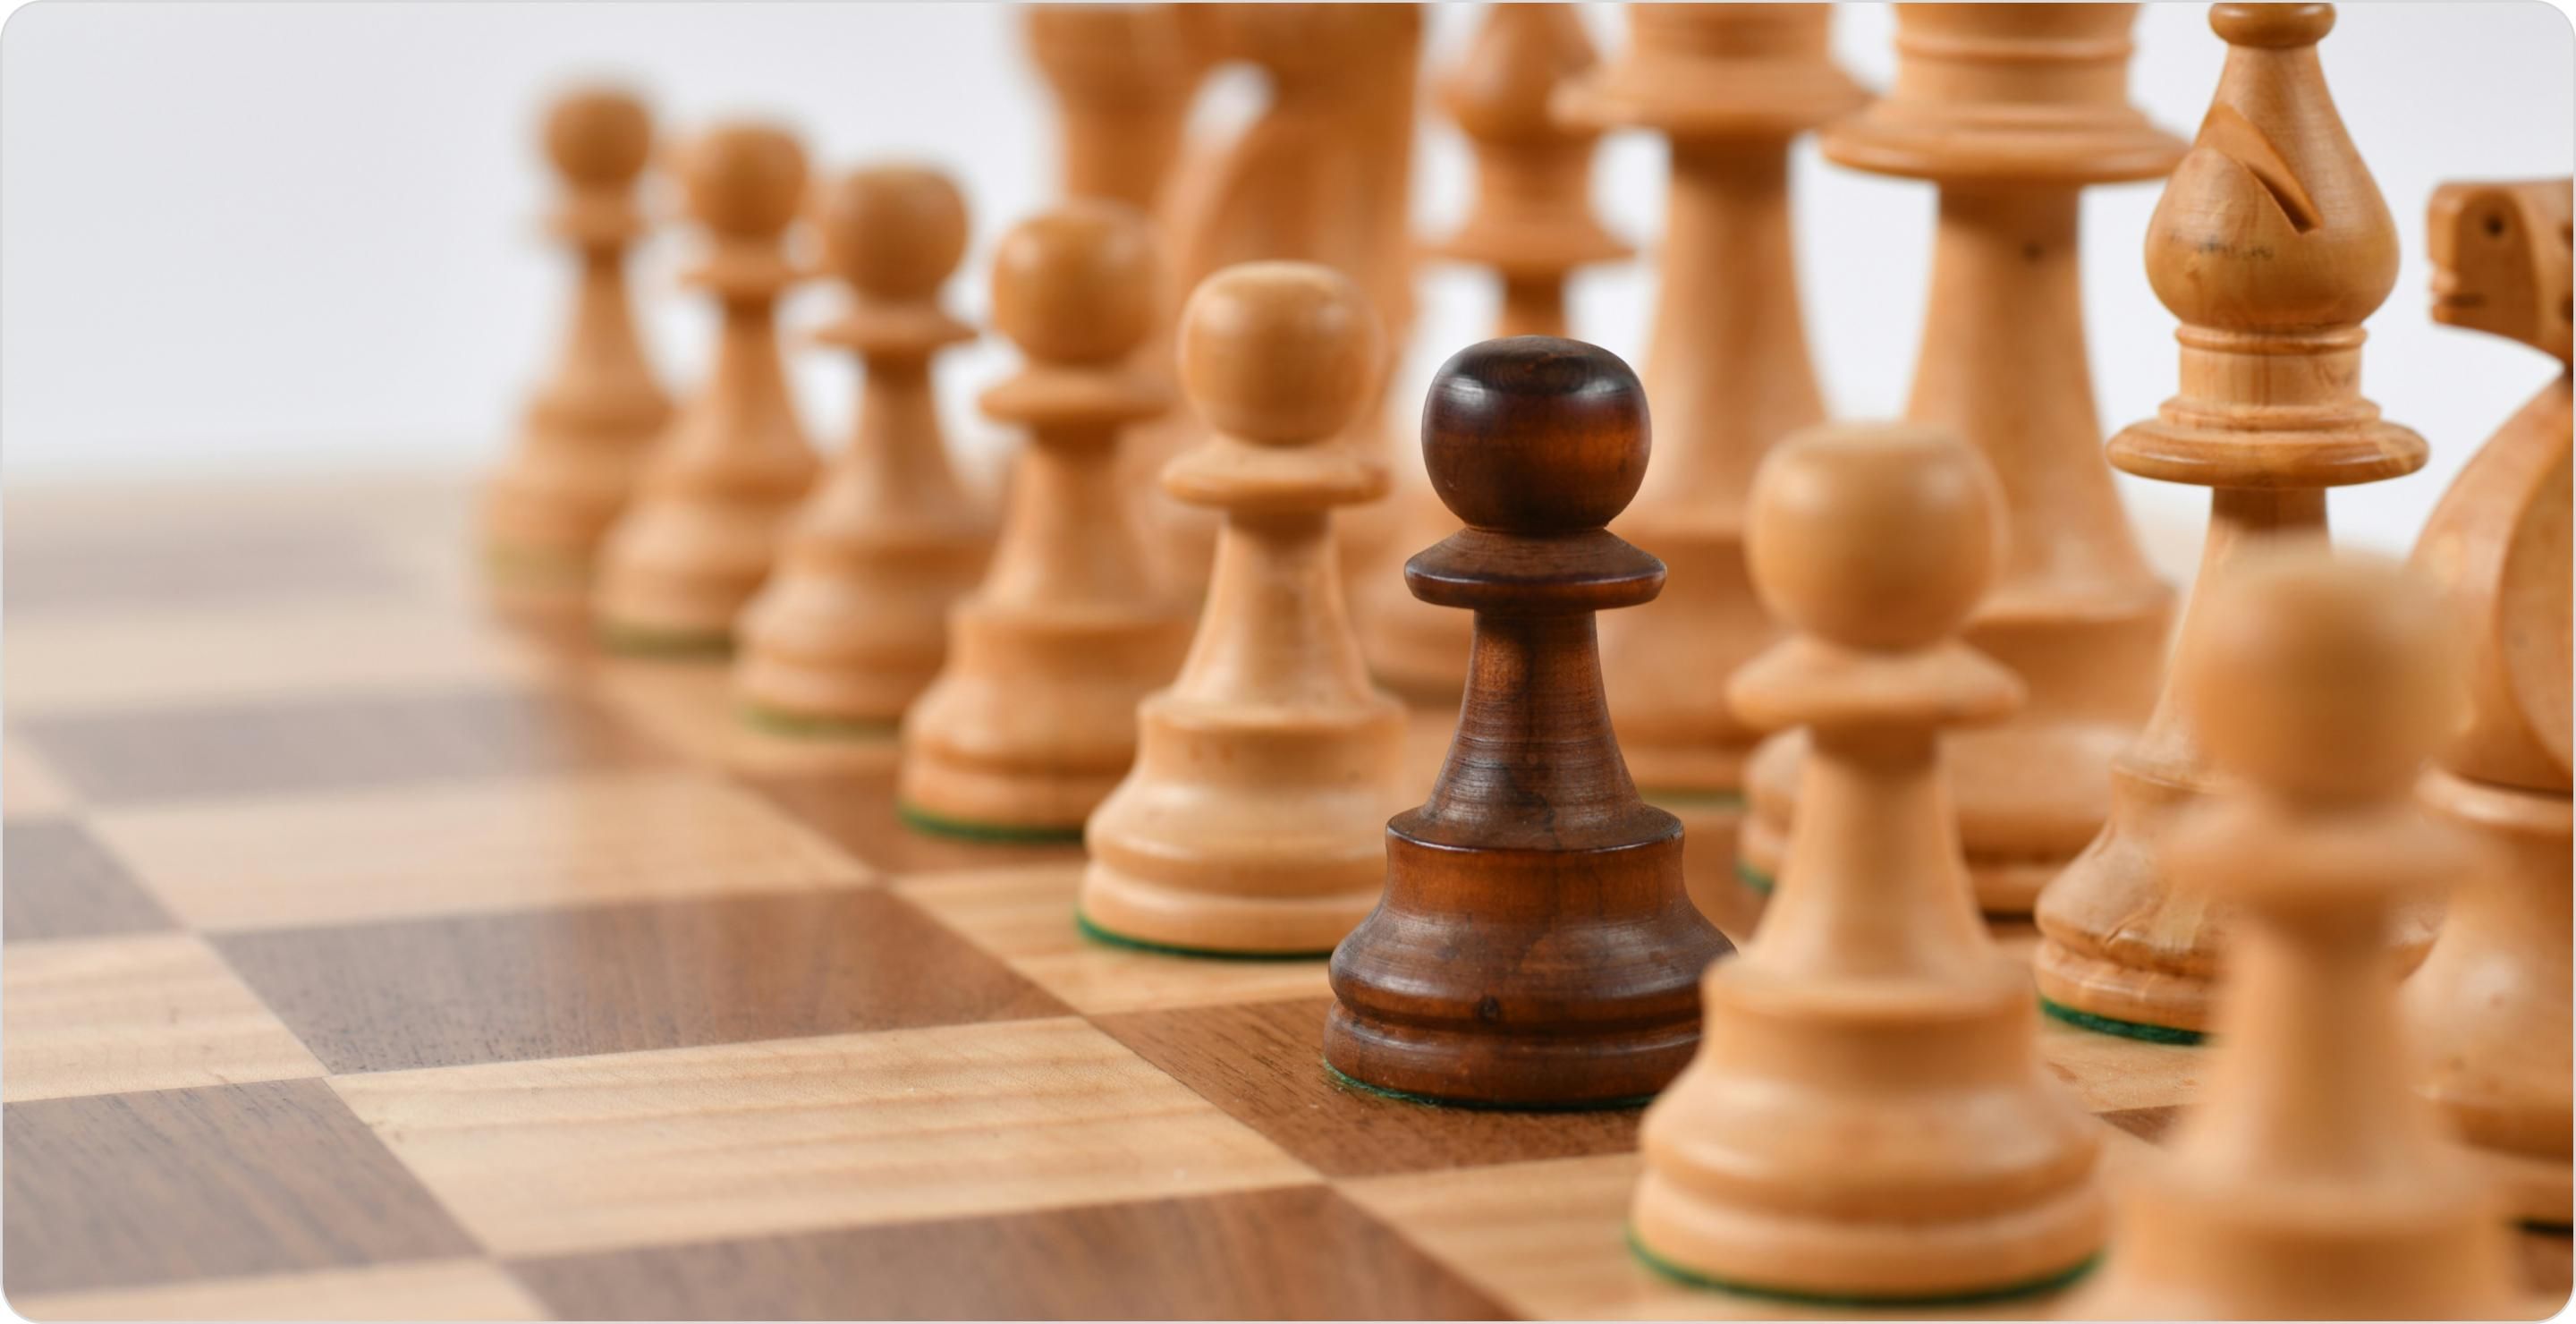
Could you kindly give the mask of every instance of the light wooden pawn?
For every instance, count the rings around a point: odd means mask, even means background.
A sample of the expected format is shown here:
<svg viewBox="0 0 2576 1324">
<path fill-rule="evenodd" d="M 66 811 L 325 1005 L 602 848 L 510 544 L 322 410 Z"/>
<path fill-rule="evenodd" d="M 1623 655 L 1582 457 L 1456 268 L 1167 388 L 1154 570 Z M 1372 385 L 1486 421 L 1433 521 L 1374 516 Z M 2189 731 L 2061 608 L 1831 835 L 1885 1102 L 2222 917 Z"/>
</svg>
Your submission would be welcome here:
<svg viewBox="0 0 2576 1324">
<path fill-rule="evenodd" d="M 1988 457 L 2004 489 L 2010 537 L 1996 583 L 1969 622 L 1966 640 L 2020 675 L 2031 699 L 2011 720 L 1962 734 L 1945 746 L 1971 878 L 1990 913 L 2028 914 L 2040 889 L 2098 833 L 2110 809 L 2109 764 L 2146 719 L 2157 689 L 2174 596 L 2141 554 L 2106 463 L 2087 357 L 2081 289 L 2080 202 L 2087 187 L 2161 177 L 2182 157 L 2184 145 L 2131 106 L 2127 92 L 2134 4 L 1906 4 L 1897 9 L 1898 72 L 1886 96 L 1822 133 L 1825 155 L 1845 166 L 1939 185 L 1932 277 L 1907 417 L 1954 430 Z M 1750 767 L 1742 861 L 1756 878 L 1775 868 L 1795 814 L 1799 736 L 1790 732 L 1763 748 Z"/>
<path fill-rule="evenodd" d="M 1564 4 L 1491 5 L 1467 54 L 1437 85 L 1439 102 L 1472 142 L 1477 168 L 1476 202 L 1464 224 L 1432 253 L 1491 269 L 1500 280 L 1500 305 L 1494 336 L 1565 336 L 1565 287 L 1573 270 L 1626 257 L 1631 249 L 1605 230 L 1590 212 L 1591 159 L 1600 130 L 1563 124 L 1550 117 L 1553 92 L 1596 63 L 1596 54 L 1575 6 Z M 1400 575 L 1370 575 L 1355 584 L 1353 606 L 1373 670 L 1385 684 L 1419 702 L 1455 703 L 1460 696 L 1472 633 L 1470 615 L 1425 604 L 1408 592 Z M 1428 546 L 1454 530 L 1455 521 L 1426 480 L 1398 491 L 1404 547 Z"/>
<path fill-rule="evenodd" d="M 2248 557 L 2194 605 L 2200 624 L 2179 657 L 2193 724 L 2213 760 L 2239 777 L 2242 790 L 2193 821 L 2171 844 L 2193 885 L 2230 898 L 2229 961 L 2206 1088 L 2169 1147 L 2128 1174 L 2119 1191 L 2110 1258 L 2075 1313 L 2126 1318 L 2297 1319 L 2534 1318 L 2538 1303 L 2518 1301 L 2512 1259 L 2491 1186 L 2463 1154 L 2440 1140 L 2433 1110 L 2411 1090 L 2386 931 L 2401 899 L 2462 865 L 2461 841 L 2421 814 L 2408 795 L 2422 762 L 2451 723 L 2458 681 L 2447 612 L 2429 587 L 2384 560 L 2336 561 L 2314 544 Z"/>
<path fill-rule="evenodd" d="M 505 606 L 543 610 L 582 605 L 598 544 L 623 508 L 653 443 L 668 423 L 672 404 L 654 372 L 635 325 L 626 275 L 627 253 L 650 229 L 633 194 L 653 148 L 650 114 L 640 99 L 618 89 L 592 88 L 570 92 L 550 107 L 542 133 L 547 156 L 566 191 L 547 228 L 578 255 L 581 275 L 572 319 L 550 374 L 529 402 L 510 456 L 485 493 L 484 536 L 498 597 Z"/>
<path fill-rule="evenodd" d="M 850 291 L 849 307 L 815 339 L 851 350 L 861 362 L 862 388 L 852 436 L 796 518 L 776 573 L 740 619 L 742 649 L 734 677 L 736 696 L 754 721 L 810 733 L 855 730 L 888 731 L 936 673 L 944 655 L 947 608 L 976 584 L 990 547 L 992 521 L 961 487 L 952 469 L 933 391 L 933 355 L 946 346 L 974 339 L 975 331 L 940 308 L 939 292 L 965 252 L 968 225 L 963 199 L 947 176 L 920 166 L 883 166 L 852 172 L 822 198 L 818 224 L 828 265 Z"/>
<path fill-rule="evenodd" d="M 1208 594 L 1190 652 L 1176 681 L 1137 706 L 1137 764 L 1090 820 L 1084 837 L 1090 857 L 1077 904 L 1087 925 L 1125 940 L 1190 952 L 1324 955 L 1377 905 L 1385 877 L 1385 822 L 1409 800 L 1399 775 L 1405 721 L 1401 704 L 1372 686 L 1346 612 L 1330 533 L 1333 508 L 1377 497 L 1389 481 L 1385 463 L 1341 435 L 1375 392 L 1383 338 L 1365 298 L 1347 278 L 1319 265 L 1283 262 L 1236 265 L 1204 281 L 1183 312 L 1179 359 L 1186 394 L 1212 430 L 1208 441 L 1169 464 L 1163 482 L 1176 498 L 1223 511 Z"/>
<path fill-rule="evenodd" d="M 2513 184 L 2450 184 L 2435 192 L 2429 214 L 2437 322 L 2500 334 L 2555 357 L 2555 376 L 2486 442 L 2456 480 L 2417 540 L 2414 563 L 2446 588 L 2467 628 L 2470 684 L 2463 718 L 2418 791 L 2424 805 L 2486 847 L 2478 867 L 2457 880 L 2434 945 L 2401 994 L 2410 1037 L 2421 1057 L 2419 1085 L 2503 1183 L 2510 1214 L 2521 1220 L 2563 1226 L 2570 1222 L 2571 1044 L 2571 796 L 2571 576 L 2570 180 L 2562 178 Z"/>
<path fill-rule="evenodd" d="M 982 584 L 952 609 L 944 668 L 902 720 L 898 808 L 917 827 L 969 836 L 1072 839 L 1133 761 L 1137 701 L 1170 680 L 1188 644 L 1191 616 L 1149 571 L 1117 482 L 1118 450 L 1128 426 L 1169 409 L 1169 391 L 1131 364 L 1151 321 L 1153 260 L 1147 223 L 1135 209 L 1107 200 L 1077 200 L 1018 225 L 1000 242 L 993 265 L 992 320 L 1024 353 L 1024 367 L 980 398 L 987 416 L 1026 428 L 1029 439 L 1012 475 L 999 538 Z"/>
<path fill-rule="evenodd" d="M 784 248 L 806 188 L 806 157 L 791 134 L 766 124 L 730 124 L 710 130 L 679 152 L 678 167 L 691 217 L 709 240 L 709 251 L 688 279 L 713 294 L 721 309 L 720 338 L 711 373 L 656 446 L 633 503 L 608 537 L 592 608 L 604 636 L 613 645 L 647 651 L 719 651 L 731 647 L 734 621 L 772 568 L 787 526 L 820 465 L 795 411 L 776 334 L 774 308 L 801 272 Z"/>
<path fill-rule="evenodd" d="M 1951 433 L 1919 424 L 1825 426 L 1796 434 L 1772 451 L 1753 487 L 1747 550 L 1765 605 L 1794 632 L 1734 675 L 1729 696 L 1751 722 L 1809 729 L 1800 815 L 1781 882 L 1753 942 L 1704 976 L 1702 1046 L 1688 1069 L 1645 1115 L 1632 1231 L 1643 1253 L 1669 1269 L 1726 1287 L 1850 1300 L 1915 1300 L 2043 1286 L 2080 1269 L 2101 1245 L 2097 1127 L 2040 1062 L 2026 971 L 1992 943 L 1975 907 L 1938 751 L 1944 727 L 2003 719 L 2022 699 L 2018 679 L 1956 638 L 2001 558 L 2000 495 L 1988 464 Z"/>
<path fill-rule="evenodd" d="M 2364 320 L 2386 299 L 2399 269 L 2394 220 L 2334 109 L 2316 49 L 2335 23 L 2331 5 L 2216 4 L 2209 22 L 2230 46 L 2210 110 L 2154 212 L 2146 243 L 2148 280 L 2180 322 L 2180 384 L 2155 417 L 2120 430 L 2106 446 L 2113 466 L 2141 477 L 2211 487 L 2211 515 L 2194 599 L 2225 582 L 2248 553 L 2269 546 L 2327 540 L 2327 489 L 2403 476 L 2424 464 L 2423 438 L 2388 420 L 2360 393 Z M 2034 958 L 2039 991 L 2059 1013 L 2088 1026 L 2152 1038 L 2192 1038 L 2207 1029 L 2225 907 L 2209 889 L 2185 888 L 2167 847 L 2184 818 L 2228 790 L 2188 720 L 2190 680 L 2168 675 L 2157 706 L 2133 743 L 2112 762 L 2110 814 L 2100 835 L 2044 890 L 2034 914 L 2044 939 Z M 2392 940 L 2418 960 L 2432 935 L 2433 913 L 2409 910 Z M 2189 606 L 2177 631 L 2176 652 L 2189 653 L 2198 624 Z"/>
<path fill-rule="evenodd" d="M 1728 4 L 1629 4 L 1627 51 L 1558 95 L 1556 110 L 1578 124 L 1653 130 L 1669 143 L 1669 181 L 1644 375 L 1655 414 L 1656 462 L 1619 531 L 1667 561 L 1670 586 L 1656 602 L 1603 618 L 1601 652 L 1614 721 L 1638 784 L 1651 801 L 1681 816 L 1690 837 L 1690 891 L 1705 912 L 1728 917 L 1742 912 L 1732 864 L 1748 758 L 1761 734 L 1735 713 L 1718 678 L 1744 664 L 1776 637 L 1743 567 L 1745 504 L 1755 469 L 1780 438 L 1827 417 L 1808 349 L 1797 268 L 1789 156 L 1799 137 L 1866 104 L 1868 94 L 1832 59 L 1832 5 Z"/>
</svg>

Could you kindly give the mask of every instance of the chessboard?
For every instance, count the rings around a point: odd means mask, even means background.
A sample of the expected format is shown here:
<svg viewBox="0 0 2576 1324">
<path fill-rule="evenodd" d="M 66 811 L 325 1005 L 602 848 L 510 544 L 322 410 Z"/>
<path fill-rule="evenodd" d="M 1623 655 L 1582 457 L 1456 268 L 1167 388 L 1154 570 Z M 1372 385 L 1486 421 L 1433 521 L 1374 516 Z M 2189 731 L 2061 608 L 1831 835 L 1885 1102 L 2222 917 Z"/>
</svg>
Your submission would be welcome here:
<svg viewBox="0 0 2576 1324">
<path fill-rule="evenodd" d="M 720 663 L 602 657 L 582 634 L 505 623 L 484 603 L 461 482 L 378 481 L 12 492 L 6 510 L 5 975 L 5 1290 L 28 1317 L 1733 1317 L 1850 1313 L 1687 1288 L 1640 1264 L 1624 1241 L 1638 1113 L 1442 1109 L 1337 1087 L 1320 1061 L 1328 991 L 1322 962 L 1196 960 L 1101 945 L 1074 926 L 1079 847 L 967 843 L 916 834 L 894 814 L 892 741 L 779 735 L 739 720 Z M 2047 1021 L 2041 1052 L 2103 1124 L 2117 1173 L 2146 1158 L 2192 1101 L 2207 1049 L 2106 1037 Z M 1694 894 L 1741 940 L 1761 902 L 1706 851 L 1693 857 Z M 2563 1302 L 2571 1275 L 2565 1234 L 2520 1234 L 2531 1284 Z M 2046 1297 L 1961 1306 L 1962 1315 L 2048 1315 Z M 1421 711 L 1416 746 L 1435 757 L 1454 714 Z"/>
</svg>

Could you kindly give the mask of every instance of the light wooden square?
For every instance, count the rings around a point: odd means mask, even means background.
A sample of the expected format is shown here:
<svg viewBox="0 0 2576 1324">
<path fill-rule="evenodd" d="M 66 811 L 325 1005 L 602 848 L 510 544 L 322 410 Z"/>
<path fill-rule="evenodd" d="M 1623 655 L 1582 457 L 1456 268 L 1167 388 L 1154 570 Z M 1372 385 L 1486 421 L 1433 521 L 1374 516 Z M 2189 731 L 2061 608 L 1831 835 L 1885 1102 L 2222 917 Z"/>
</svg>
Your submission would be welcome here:
<svg viewBox="0 0 2576 1324">
<path fill-rule="evenodd" d="M 55 817 L 70 813 L 75 803 L 70 791 L 40 754 L 15 738 L 0 737 L 0 815 L 8 819 Z"/>
<path fill-rule="evenodd" d="M 199 706 L 325 693 L 338 697 L 444 691 L 542 679 L 554 669 L 539 651 L 495 626 L 466 615 L 395 605 L 382 607 L 323 602 L 306 604 L 215 604 L 131 614 L 79 613 L 12 621 L 4 644 L 12 715 L 123 711 L 146 705 Z"/>
<path fill-rule="evenodd" d="M 9 1302 L 24 1316 L 39 1320 L 542 1320 L 551 1316 L 498 1265 L 481 1260 L 439 1260 L 329 1271 L 196 1281 L 128 1289 L 109 1289 L 28 1297 Z"/>
<path fill-rule="evenodd" d="M 2211 1051 L 2205 1047 L 2159 1044 L 2081 1029 L 2042 1016 L 2038 1044 L 2042 1059 L 2060 1070 L 2087 1109 L 2094 1112 L 2185 1104 L 2195 1099 Z"/>
<path fill-rule="evenodd" d="M 203 942 L 189 934 L 168 933 L 12 944 L 0 970 L 0 1090 L 8 1101 L 205 1086 L 322 1075 L 320 1063 Z"/>
<path fill-rule="evenodd" d="M 102 813 L 93 820 L 97 832 L 173 912 L 197 928 L 287 927 L 443 914 L 845 885 L 867 879 L 867 869 L 746 790 L 690 773 L 653 772 L 575 775 L 245 800 Z"/>
<path fill-rule="evenodd" d="M 890 729 L 881 736 L 791 734 L 756 726 L 746 719 L 731 686 L 731 669 L 721 660 L 610 657 L 601 659 L 595 672 L 597 695 L 634 726 L 687 757 L 749 775 L 787 777 L 810 775 L 890 773 L 900 752 Z"/>
<path fill-rule="evenodd" d="M 1081 1020 L 1059 1018 L 334 1078 L 332 1085 L 483 1244 L 502 1255 L 523 1256 L 1287 1185 L 1316 1179 L 1310 1170 Z"/>
<path fill-rule="evenodd" d="M 1188 958 L 1115 947 L 1083 935 L 1072 918 L 1082 866 L 1065 864 L 905 879 L 896 885 L 899 893 L 1068 1004 L 1087 1014 L 1324 996 L 1330 993 L 1324 958 L 1291 961 Z"/>
</svg>

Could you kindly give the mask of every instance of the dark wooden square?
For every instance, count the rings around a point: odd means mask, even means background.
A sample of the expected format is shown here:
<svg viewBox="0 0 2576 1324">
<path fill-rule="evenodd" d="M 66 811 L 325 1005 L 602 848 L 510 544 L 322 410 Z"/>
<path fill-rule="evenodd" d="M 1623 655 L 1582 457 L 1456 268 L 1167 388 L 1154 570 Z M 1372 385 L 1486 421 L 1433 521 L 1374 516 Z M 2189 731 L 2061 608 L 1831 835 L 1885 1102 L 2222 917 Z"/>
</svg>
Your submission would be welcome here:
<svg viewBox="0 0 2576 1324">
<path fill-rule="evenodd" d="M 566 1318 L 811 1319 L 871 1318 L 1190 1319 L 1494 1318 L 1503 1308 L 1325 1186 L 1302 1187 L 555 1258 L 513 1265 L 549 1308 Z"/>
<path fill-rule="evenodd" d="M 280 703 L 28 718 L 20 726 L 62 778 L 93 804 L 116 804 L 394 785 L 440 780 L 642 766 L 665 761 L 660 750 L 592 704 L 572 696 L 500 690 L 357 699 L 330 698 Z"/>
<path fill-rule="evenodd" d="M 224 935 L 212 939 L 244 979 L 334 1073 L 544 1058 L 1069 1014 L 1065 1005 L 896 897 L 870 886 L 854 890 L 745 896 Z"/>
<path fill-rule="evenodd" d="M 8 1104 L 0 1129 L 5 1135 L 5 1288 L 14 1299 L 37 1293 L 330 1268 L 475 1253 L 474 1244 L 420 1184 L 321 1081 L 297 1080 Z"/>
<path fill-rule="evenodd" d="M 1329 999 L 1298 1000 L 1151 1011 L 1096 1017 L 1095 1023 L 1141 1056 L 1329 1177 L 1353 1177 L 1618 1152 L 1634 1148 L 1640 1109 L 1570 1112 L 1497 1111 L 1435 1106 L 1366 1092 L 1331 1079 L 1322 1061 L 1322 1032 Z"/>
<path fill-rule="evenodd" d="M 0 828 L 0 938 L 9 942 L 99 936 L 174 928 L 170 917 L 113 855 L 83 828 L 69 821 L 13 821 Z"/>
</svg>

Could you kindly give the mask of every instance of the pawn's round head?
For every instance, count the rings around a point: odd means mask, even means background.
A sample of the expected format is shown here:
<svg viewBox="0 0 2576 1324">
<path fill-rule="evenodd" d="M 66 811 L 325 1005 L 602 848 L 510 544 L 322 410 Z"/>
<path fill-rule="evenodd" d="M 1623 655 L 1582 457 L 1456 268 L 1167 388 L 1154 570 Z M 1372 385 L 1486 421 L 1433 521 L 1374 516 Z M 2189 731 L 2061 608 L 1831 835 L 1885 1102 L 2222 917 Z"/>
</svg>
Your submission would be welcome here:
<svg viewBox="0 0 2576 1324">
<path fill-rule="evenodd" d="M 768 124 L 732 123 L 714 127 L 692 141 L 681 154 L 680 171 L 691 215 L 710 230 L 728 238 L 765 239 L 784 233 L 802 204 L 807 175 L 806 157 L 794 136 Z"/>
<path fill-rule="evenodd" d="M 1643 388 L 1626 363 L 1608 351 L 1583 342 L 1550 337 L 1526 336 L 1485 341 L 1462 350 L 1442 365 L 1429 388 L 1421 421 L 1422 454 L 1434 491 L 1457 517 L 1474 528 L 1533 535 L 1573 532 L 1602 527 L 1627 507 L 1643 480 L 1650 451 L 1648 408 Z"/>
<path fill-rule="evenodd" d="M 2300 800 L 2366 800 L 2403 795 L 2458 713 L 2460 680 L 2449 613 L 2439 594 L 2396 562 L 2366 555 L 2336 555 L 2321 546 L 2260 554 L 2206 591 L 2192 645 L 2183 657 L 2191 715 L 2202 743 L 2220 765 L 2285 798 Z"/>
<path fill-rule="evenodd" d="M 618 88 L 592 87 L 573 90 L 551 105 L 544 124 L 544 145 L 549 159 L 564 178 L 576 184 L 598 187 L 622 186 L 639 176 L 650 158 L 652 133 L 649 113 L 640 98 Z"/>
<path fill-rule="evenodd" d="M 865 295 L 890 301 L 919 300 L 932 296 L 954 271 L 966 248 L 968 224 L 963 198 L 951 179 L 936 170 L 913 165 L 886 165 L 856 170 L 835 181 L 822 200 L 819 219 L 822 241 L 832 268 L 851 286 Z"/>
<path fill-rule="evenodd" d="M 1003 237 L 992 263 L 992 312 L 993 324 L 1035 360 L 1071 364 L 1103 364 L 1125 357 L 1140 343 L 1149 326 L 1158 275 L 1149 227 L 1141 213 L 1128 204 L 1084 198 L 1024 221 Z"/>
<path fill-rule="evenodd" d="M 2001 504 L 1994 475 L 1983 456 L 1946 430 L 1909 423 L 1824 425 L 1783 439 L 1759 469 L 1751 494 L 1745 546 L 1750 570 L 1764 604 L 1794 628 L 1845 647 L 1889 651 L 1922 650 L 1955 635 L 1987 587 L 2000 552 Z"/>
<path fill-rule="evenodd" d="M 2222 3 L 2213 5 L 2208 16 L 2212 30 L 2230 45 L 2272 48 L 2285 48 L 2316 45 L 2335 26 L 2335 10 L 2330 3 Z"/>
<path fill-rule="evenodd" d="M 1178 362 L 1184 391 L 1201 416 L 1217 431 L 1257 444 L 1286 445 L 1324 440 L 1342 432 L 1365 404 L 1382 370 L 1383 336 L 1376 314 L 1358 288 L 1337 270 L 1317 264 L 1285 261 L 1248 263 L 1222 269 L 1199 284 L 1182 313 Z"/>
</svg>

